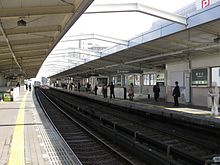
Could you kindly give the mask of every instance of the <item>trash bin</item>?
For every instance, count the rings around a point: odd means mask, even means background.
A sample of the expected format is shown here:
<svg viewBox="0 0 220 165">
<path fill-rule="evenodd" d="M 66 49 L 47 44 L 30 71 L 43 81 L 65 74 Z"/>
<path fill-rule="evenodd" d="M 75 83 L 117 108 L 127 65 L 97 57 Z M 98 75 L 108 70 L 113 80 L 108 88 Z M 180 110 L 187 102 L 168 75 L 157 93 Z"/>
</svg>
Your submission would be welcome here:
<svg viewBox="0 0 220 165">
<path fill-rule="evenodd" d="M 3 95 L 3 101 L 13 101 L 12 97 L 10 93 L 11 92 L 4 92 Z"/>
</svg>

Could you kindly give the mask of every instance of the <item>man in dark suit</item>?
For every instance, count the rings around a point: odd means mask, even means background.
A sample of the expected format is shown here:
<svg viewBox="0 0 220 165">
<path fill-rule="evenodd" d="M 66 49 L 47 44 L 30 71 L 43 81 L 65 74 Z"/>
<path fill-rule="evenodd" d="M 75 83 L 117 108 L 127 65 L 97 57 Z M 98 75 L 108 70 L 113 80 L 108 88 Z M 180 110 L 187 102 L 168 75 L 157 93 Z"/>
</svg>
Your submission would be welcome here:
<svg viewBox="0 0 220 165">
<path fill-rule="evenodd" d="M 157 81 L 156 85 L 153 86 L 154 98 L 156 102 L 158 101 L 160 90 L 159 84 Z"/>
<path fill-rule="evenodd" d="M 110 98 L 113 98 L 111 97 L 115 98 L 114 89 L 114 85 L 112 81 L 110 85 L 109 84 L 110 88 Z"/>
<path fill-rule="evenodd" d="M 178 85 L 178 81 L 176 81 L 175 84 L 176 85 L 173 91 L 172 95 L 174 98 L 174 106 L 179 106 L 178 97 L 180 97 L 180 89 Z"/>
</svg>

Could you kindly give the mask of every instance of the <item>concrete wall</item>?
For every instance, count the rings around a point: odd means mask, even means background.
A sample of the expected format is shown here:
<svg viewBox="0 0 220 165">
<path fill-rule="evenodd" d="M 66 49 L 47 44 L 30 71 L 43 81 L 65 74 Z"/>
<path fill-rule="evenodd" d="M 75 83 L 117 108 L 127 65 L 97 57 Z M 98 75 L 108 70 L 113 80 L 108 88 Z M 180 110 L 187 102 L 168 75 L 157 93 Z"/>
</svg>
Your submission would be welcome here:
<svg viewBox="0 0 220 165">
<path fill-rule="evenodd" d="M 216 54 L 210 54 L 197 57 L 193 57 L 192 60 L 192 68 L 202 68 L 207 67 L 220 66 L 220 53 Z"/>
<path fill-rule="evenodd" d="M 166 95 L 166 99 L 169 103 L 173 101 L 172 95 L 172 91 L 175 85 L 174 84 L 175 81 L 179 81 L 179 84 L 181 92 L 180 102 L 182 103 L 186 103 L 186 93 L 187 83 L 185 79 L 185 74 L 186 76 L 189 72 L 189 62 L 186 60 L 182 60 L 181 62 L 177 62 L 169 63 L 166 65 L 167 71 L 167 78 Z M 191 60 L 191 67 L 192 69 L 201 68 L 205 68 L 216 67 L 220 66 L 220 54 L 218 53 L 219 54 L 201 55 L 196 57 L 192 57 Z M 203 106 L 207 106 L 207 100 L 208 88 L 210 88 L 211 81 L 210 78 L 210 74 L 208 71 L 208 85 L 200 86 L 192 86 L 191 89 L 191 104 L 196 105 Z M 173 75 L 175 75 L 177 79 L 175 79 Z M 189 82 L 190 86 L 192 85 Z"/>
<path fill-rule="evenodd" d="M 193 88 L 192 89 L 192 104 L 194 105 L 203 106 L 207 107 L 208 93 L 208 88 L 204 87 L 205 88 L 201 87 L 195 87 Z"/>
<path fill-rule="evenodd" d="M 181 94 L 181 98 L 180 96 L 179 101 L 181 103 L 186 103 L 187 99 L 186 95 L 187 95 L 186 91 L 187 87 L 187 83 L 185 79 L 186 75 L 188 75 L 189 71 L 189 62 L 185 60 L 186 61 L 182 60 L 183 61 L 179 62 L 170 63 L 166 65 L 167 71 L 167 78 L 166 85 L 167 83 L 166 90 L 166 101 L 169 102 L 173 102 L 173 99 L 172 92 L 175 86 L 175 81 L 178 81 L 179 83 L 180 90 Z"/>
<path fill-rule="evenodd" d="M 192 58 L 192 69 L 197 68 L 205 68 L 216 67 L 220 66 L 220 54 L 218 53 L 219 54 L 202 55 L 204 56 L 196 57 Z M 193 86 L 192 89 L 192 100 L 191 100 L 193 105 L 207 106 L 207 100 L 208 90 L 210 86 L 208 85 L 209 86 L 199 87 Z M 210 75 L 212 73 L 208 72 L 208 80 L 209 84 L 211 84 Z"/>
</svg>

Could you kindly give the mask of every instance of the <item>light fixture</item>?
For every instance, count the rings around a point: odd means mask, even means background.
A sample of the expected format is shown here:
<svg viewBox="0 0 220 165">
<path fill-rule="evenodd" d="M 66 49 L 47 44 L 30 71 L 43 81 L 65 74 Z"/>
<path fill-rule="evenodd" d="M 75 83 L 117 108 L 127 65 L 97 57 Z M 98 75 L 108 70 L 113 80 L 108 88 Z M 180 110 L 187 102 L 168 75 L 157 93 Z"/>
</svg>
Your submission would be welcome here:
<svg viewBox="0 0 220 165">
<path fill-rule="evenodd" d="M 26 24 L 26 20 L 25 22 L 22 18 L 21 20 L 17 21 L 17 26 L 26 26 L 27 22 Z"/>
<path fill-rule="evenodd" d="M 220 39 L 220 35 L 216 35 L 218 36 L 212 40 L 216 43 L 219 43 Z"/>
</svg>

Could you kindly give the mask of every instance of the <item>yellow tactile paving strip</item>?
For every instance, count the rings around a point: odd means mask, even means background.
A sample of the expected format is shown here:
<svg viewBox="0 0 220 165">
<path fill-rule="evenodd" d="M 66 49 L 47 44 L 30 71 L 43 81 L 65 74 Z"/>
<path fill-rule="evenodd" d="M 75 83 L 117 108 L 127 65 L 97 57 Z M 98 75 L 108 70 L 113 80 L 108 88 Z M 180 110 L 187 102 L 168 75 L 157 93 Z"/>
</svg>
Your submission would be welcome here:
<svg viewBox="0 0 220 165">
<path fill-rule="evenodd" d="M 25 106 L 25 102 L 27 98 L 28 92 L 26 92 L 25 96 L 24 96 L 20 105 L 18 115 L 16 121 L 16 125 L 14 131 L 11 145 L 10 154 L 8 165 L 23 165 L 25 164 L 24 155 L 24 118 Z"/>
</svg>

